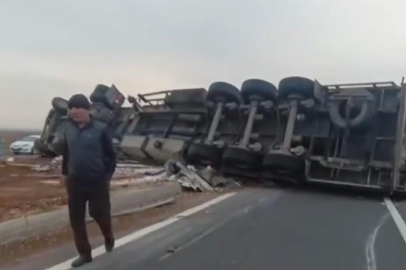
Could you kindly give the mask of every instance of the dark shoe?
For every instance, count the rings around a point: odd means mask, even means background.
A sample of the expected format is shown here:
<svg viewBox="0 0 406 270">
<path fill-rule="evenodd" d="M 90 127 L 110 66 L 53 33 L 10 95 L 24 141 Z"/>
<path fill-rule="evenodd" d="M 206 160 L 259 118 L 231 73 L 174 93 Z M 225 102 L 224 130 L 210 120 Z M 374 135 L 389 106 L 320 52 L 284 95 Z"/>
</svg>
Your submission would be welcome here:
<svg viewBox="0 0 406 270">
<path fill-rule="evenodd" d="M 78 267 L 79 267 L 85 264 L 92 262 L 92 257 L 90 256 L 82 256 L 81 254 L 81 256 L 72 262 L 71 266 L 75 268 Z"/>
<path fill-rule="evenodd" d="M 113 250 L 115 243 L 114 237 L 109 237 L 105 238 L 105 246 L 106 252 L 111 252 Z"/>
</svg>

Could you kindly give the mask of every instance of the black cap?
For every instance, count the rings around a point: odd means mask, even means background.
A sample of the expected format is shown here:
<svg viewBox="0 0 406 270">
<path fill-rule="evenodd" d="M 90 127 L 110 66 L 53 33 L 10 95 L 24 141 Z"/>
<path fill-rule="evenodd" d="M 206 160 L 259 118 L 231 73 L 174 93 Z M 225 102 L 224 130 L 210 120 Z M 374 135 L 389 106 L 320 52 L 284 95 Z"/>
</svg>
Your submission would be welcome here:
<svg viewBox="0 0 406 270">
<path fill-rule="evenodd" d="M 85 96 L 82 94 L 77 94 L 75 95 L 74 95 L 69 99 L 68 104 L 69 109 L 76 108 L 80 108 L 88 110 L 90 110 L 90 103 L 86 96 Z"/>
</svg>

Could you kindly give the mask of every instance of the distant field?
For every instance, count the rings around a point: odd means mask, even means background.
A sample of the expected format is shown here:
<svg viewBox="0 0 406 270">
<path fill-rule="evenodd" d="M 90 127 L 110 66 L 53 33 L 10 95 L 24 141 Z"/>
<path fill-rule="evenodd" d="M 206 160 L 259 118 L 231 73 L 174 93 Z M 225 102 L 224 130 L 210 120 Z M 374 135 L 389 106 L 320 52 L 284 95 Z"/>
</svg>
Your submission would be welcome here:
<svg viewBox="0 0 406 270">
<path fill-rule="evenodd" d="M 2 140 L 1 145 L 1 150 L 0 155 L 7 155 L 11 154 L 9 151 L 9 147 L 11 143 L 28 135 L 32 135 L 41 134 L 41 130 L 12 130 L 0 129 L 0 139 Z"/>
</svg>

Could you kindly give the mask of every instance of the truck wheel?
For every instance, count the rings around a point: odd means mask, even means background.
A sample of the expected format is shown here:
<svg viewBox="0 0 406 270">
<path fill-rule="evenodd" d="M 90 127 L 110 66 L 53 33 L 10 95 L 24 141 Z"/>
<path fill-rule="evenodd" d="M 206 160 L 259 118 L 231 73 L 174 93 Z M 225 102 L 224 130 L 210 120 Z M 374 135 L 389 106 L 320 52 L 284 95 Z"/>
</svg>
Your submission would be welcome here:
<svg viewBox="0 0 406 270">
<path fill-rule="evenodd" d="M 271 152 L 264 156 L 263 167 L 266 170 L 272 170 L 284 174 L 293 174 L 291 175 L 303 174 L 305 171 L 305 159 L 297 157 L 288 153 L 273 153 Z"/>
<path fill-rule="evenodd" d="M 278 95 L 278 91 L 276 87 L 272 84 L 266 81 L 258 79 L 249 79 L 251 80 L 247 80 L 242 84 L 241 91 L 242 98 L 244 99 L 245 103 L 250 103 L 251 98 L 255 97 L 259 98 L 263 101 L 271 100 L 272 102 L 276 102 Z"/>
<path fill-rule="evenodd" d="M 207 96 L 207 100 L 215 102 L 222 102 L 229 103 L 234 102 L 238 104 L 242 103 L 241 102 L 241 98 L 240 91 L 234 86 L 228 83 L 224 82 L 215 82 L 210 85 L 209 90 Z"/>
<path fill-rule="evenodd" d="M 57 111 L 64 114 L 68 111 L 68 101 L 64 99 L 59 97 L 54 97 L 56 98 L 53 98 L 51 103 L 52 103 L 53 108 Z"/>
<path fill-rule="evenodd" d="M 90 96 L 90 101 L 93 103 L 101 103 L 110 109 L 114 109 L 112 105 L 110 104 L 109 103 L 106 96 L 107 91 L 111 88 L 107 86 L 102 84 L 100 84 L 96 86 L 94 90 Z"/>
<path fill-rule="evenodd" d="M 358 107 L 359 111 L 349 117 L 348 122 L 342 112 L 344 110 L 340 109 L 347 103 L 343 100 L 334 100 L 331 105 L 329 109 L 329 114 L 330 118 L 334 125 L 338 127 L 343 129 L 348 128 L 358 128 L 363 127 L 367 125 L 372 121 L 374 114 L 374 103 L 370 100 L 365 100 L 360 107 Z"/>
<path fill-rule="evenodd" d="M 244 170 L 253 169 L 257 169 L 260 167 L 262 159 L 262 155 L 249 149 L 237 147 L 228 147 L 225 151 L 223 157 L 223 166 L 226 166 L 228 168 L 242 169 Z"/>
<path fill-rule="evenodd" d="M 279 83 L 279 88 L 278 86 L 279 94 L 286 98 L 290 98 L 288 97 L 292 95 L 298 96 L 303 99 L 313 98 L 314 87 L 315 87 L 314 81 L 311 80 L 306 78 L 298 77 L 289 77 L 282 79 Z"/>
<path fill-rule="evenodd" d="M 196 143 L 191 145 L 187 151 L 187 158 L 191 163 L 196 164 L 207 166 L 217 167 L 219 166 L 221 162 L 221 158 L 222 154 L 221 149 L 214 145 L 210 145 L 202 143 Z"/>
</svg>

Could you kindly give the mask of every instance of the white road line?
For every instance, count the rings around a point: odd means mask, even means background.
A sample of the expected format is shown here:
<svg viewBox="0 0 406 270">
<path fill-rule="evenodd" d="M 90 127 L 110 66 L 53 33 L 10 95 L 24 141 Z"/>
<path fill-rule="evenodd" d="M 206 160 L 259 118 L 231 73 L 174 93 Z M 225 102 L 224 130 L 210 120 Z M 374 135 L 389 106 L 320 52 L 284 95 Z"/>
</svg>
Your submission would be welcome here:
<svg viewBox="0 0 406 270">
<path fill-rule="evenodd" d="M 370 270 L 376 270 L 377 268 L 377 263 L 375 253 L 375 243 L 377 235 L 379 230 L 383 225 L 389 217 L 391 215 L 387 212 L 380 220 L 379 222 L 368 238 L 366 244 L 365 249 L 367 264 L 367 269 Z"/>
<path fill-rule="evenodd" d="M 198 212 L 223 201 L 237 194 L 233 192 L 225 194 L 212 200 L 187 210 L 179 214 L 161 222 L 152 225 L 143 229 L 134 232 L 117 240 L 115 244 L 115 248 L 117 248 L 141 238 L 146 235 L 153 232 L 165 227 L 183 218 L 194 214 Z M 45 269 L 48 270 L 66 270 L 71 269 L 71 263 L 77 258 L 73 258 L 52 267 Z M 97 257 L 106 253 L 104 245 L 92 250 L 93 258 Z"/>
<path fill-rule="evenodd" d="M 385 197 L 384 200 L 385 203 L 389 211 L 403 238 L 406 244 L 406 225 L 403 219 L 397 210 L 393 203 L 389 198 Z"/>
</svg>

